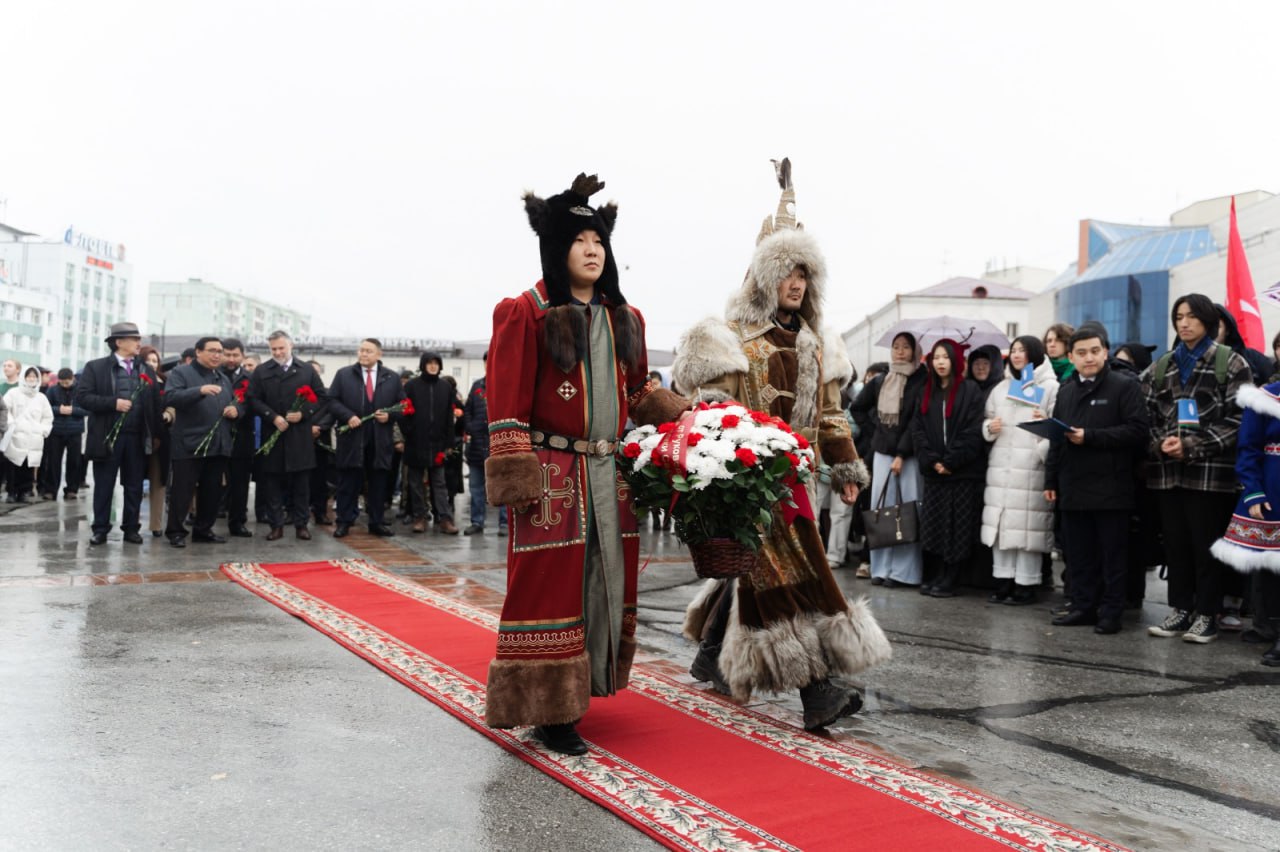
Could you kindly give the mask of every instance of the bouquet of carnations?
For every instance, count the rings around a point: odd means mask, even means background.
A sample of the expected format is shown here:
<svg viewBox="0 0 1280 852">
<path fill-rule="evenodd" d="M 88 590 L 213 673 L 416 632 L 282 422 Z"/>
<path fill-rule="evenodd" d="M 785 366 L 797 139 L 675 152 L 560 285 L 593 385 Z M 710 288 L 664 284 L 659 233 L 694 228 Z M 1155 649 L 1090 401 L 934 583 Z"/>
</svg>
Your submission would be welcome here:
<svg viewBox="0 0 1280 852">
<path fill-rule="evenodd" d="M 109 453 L 113 451 L 124 422 L 130 412 L 120 412 L 105 440 L 105 445 Z M 135 403 L 142 392 L 153 385 L 151 377 L 144 372 L 139 372 L 139 382 L 129 398 L 131 405 Z"/>
<path fill-rule="evenodd" d="M 677 536 L 693 550 L 696 565 L 703 576 L 723 576 L 747 571 L 761 545 L 761 533 L 772 524 L 774 507 L 782 503 L 784 519 L 789 520 L 809 507 L 803 486 L 815 469 L 814 453 L 807 438 L 792 431 L 782 419 L 732 403 L 700 405 L 674 422 L 636 428 L 620 442 L 620 466 L 641 507 L 668 509 L 673 515 Z M 708 573 L 699 562 L 699 555 L 717 552 L 722 556 L 736 552 L 739 569 Z"/>
<path fill-rule="evenodd" d="M 309 385 L 303 385 L 295 390 L 295 397 L 288 413 L 300 412 L 305 404 L 316 404 L 318 400 L 317 394 Z M 266 455 L 270 453 L 283 433 L 276 430 L 259 449 L 256 454 Z"/>
<path fill-rule="evenodd" d="M 411 416 L 416 412 L 411 400 L 407 398 L 395 405 L 379 409 L 373 413 L 364 416 L 360 418 L 360 422 L 363 423 L 371 419 L 379 413 L 395 414 L 399 414 L 406 417 Z M 351 426 L 346 423 L 336 428 L 336 434 L 343 434 L 351 430 Z"/>
</svg>

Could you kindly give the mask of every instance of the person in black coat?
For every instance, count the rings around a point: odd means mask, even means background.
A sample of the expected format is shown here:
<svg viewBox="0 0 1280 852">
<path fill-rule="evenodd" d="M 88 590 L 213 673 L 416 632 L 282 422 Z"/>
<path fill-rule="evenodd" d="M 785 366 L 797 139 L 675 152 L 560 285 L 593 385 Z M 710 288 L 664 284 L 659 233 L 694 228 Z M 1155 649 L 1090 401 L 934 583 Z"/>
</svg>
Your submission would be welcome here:
<svg viewBox="0 0 1280 852">
<path fill-rule="evenodd" d="M 75 404 L 74 373 L 68 367 L 59 370 L 57 383 L 46 388 L 44 392 L 49 400 L 54 416 L 52 431 L 45 443 L 45 460 L 47 464 L 47 478 L 41 485 L 40 491 L 46 499 L 55 499 L 63 477 L 63 462 L 65 454 L 66 484 L 63 492 L 65 500 L 75 500 L 82 483 L 80 477 L 83 438 L 88 411 Z"/>
<path fill-rule="evenodd" d="M 463 407 L 463 425 L 466 438 L 465 456 L 468 467 L 468 487 L 470 494 L 470 522 L 463 534 L 470 535 L 480 533 L 484 531 L 487 509 L 486 482 L 484 464 L 489 455 L 489 439 L 487 405 L 487 386 L 485 376 L 473 382 Z M 507 519 L 506 506 L 499 507 L 499 535 L 506 535 Z M 487 366 L 487 350 L 483 356 Z"/>
<path fill-rule="evenodd" d="M 247 528 L 248 510 L 248 494 L 253 472 L 255 448 L 254 423 L 251 408 L 247 403 L 247 391 L 251 374 L 243 368 L 244 347 L 241 341 L 235 338 L 226 338 L 222 340 L 223 350 L 223 362 L 221 368 L 231 381 L 233 396 L 245 402 L 245 417 L 235 423 L 232 429 L 233 442 L 229 458 L 226 478 L 227 485 L 224 497 L 230 535 L 238 537 L 252 537 L 252 532 Z"/>
<path fill-rule="evenodd" d="M 391 536 L 395 533 L 384 521 L 386 495 L 390 480 L 394 448 L 393 418 L 400 421 L 401 416 L 379 410 L 395 406 L 405 399 L 404 387 L 395 373 L 381 365 L 381 343 L 373 338 L 367 338 L 361 342 L 357 355 L 358 363 L 337 371 L 328 392 L 328 404 L 335 423 L 349 429 L 338 436 L 335 462 L 339 470 L 336 537 L 345 537 L 359 514 L 358 501 L 362 485 L 367 485 L 365 506 L 369 521 L 369 531 L 376 535 Z M 373 415 L 369 421 L 360 422 L 364 415 Z"/>
<path fill-rule="evenodd" d="M 1137 489 L 1132 473 L 1134 454 L 1145 446 L 1148 435 L 1148 416 L 1140 384 L 1117 373 L 1108 366 L 1109 348 L 1104 330 L 1087 326 L 1071 335 L 1069 353 L 1076 372 L 1061 383 L 1052 417 L 1072 427 L 1063 439 L 1052 442 L 1046 465 L 1045 498 L 1056 504 L 1063 518 L 1063 532 L 1070 545 L 1065 552 L 1072 611 L 1053 619 L 1054 626 L 1095 625 L 1096 634 L 1117 634 L 1125 602 L 1130 516 L 1135 509 Z"/>
<path fill-rule="evenodd" d="M 316 440 L 322 431 L 319 423 L 327 404 L 327 393 L 314 368 L 308 363 L 294 358 L 292 340 L 286 332 L 277 330 L 267 339 L 272 356 L 254 370 L 249 379 L 248 401 L 252 410 L 261 420 L 261 437 L 263 446 L 276 434 L 280 435 L 272 449 L 260 457 L 260 484 L 266 492 L 268 522 L 271 528 L 266 540 L 273 541 L 281 539 L 286 519 L 293 525 L 297 539 L 309 540 L 308 517 L 311 510 L 311 488 L 312 471 L 316 465 Z M 317 402 L 306 401 L 304 388 L 310 389 Z M 285 517 L 284 496 L 287 492 L 290 518 Z"/>
<path fill-rule="evenodd" d="M 454 388 L 441 375 L 443 364 L 441 356 L 434 352 L 423 352 L 420 358 L 420 374 L 405 385 L 405 394 L 413 404 L 414 414 L 402 421 L 401 427 L 405 440 L 404 458 L 406 471 L 406 486 L 410 491 L 414 520 L 412 530 L 416 533 L 425 532 L 428 518 L 424 481 L 429 477 L 431 504 L 435 514 L 437 531 L 454 536 L 459 532 L 453 520 L 453 502 L 447 492 L 445 455 L 454 447 Z"/>
<path fill-rule="evenodd" d="M 74 397 L 76 404 L 89 413 L 85 454 L 93 464 L 94 481 L 91 545 L 105 544 L 110 526 L 112 496 L 118 476 L 123 488 L 124 498 L 121 525 L 126 543 L 142 544 L 139 518 L 148 449 L 157 443 L 161 428 L 161 404 L 154 371 L 138 355 L 141 344 L 141 335 L 136 323 L 114 323 L 106 340 L 113 354 L 86 362 Z M 108 440 L 118 421 L 122 424 L 113 441 Z"/>
<path fill-rule="evenodd" d="M 222 543 L 226 540 L 213 532 L 223 492 L 223 482 L 232 448 L 232 424 L 244 414 L 245 406 L 235 398 L 231 380 L 221 368 L 223 343 L 216 337 L 204 337 L 195 342 L 196 357 L 191 363 L 178 366 L 169 373 L 164 403 L 175 410 L 175 418 L 171 431 L 171 477 L 165 535 L 173 547 L 186 547 L 187 530 L 184 525 L 194 496 L 196 500 L 195 517 L 191 538 L 195 542 Z"/>
<path fill-rule="evenodd" d="M 922 592 L 937 597 L 953 597 L 959 575 L 971 557 L 981 521 L 985 483 L 987 452 L 981 431 L 986 393 L 974 382 L 965 381 L 964 345 L 945 339 L 935 344 L 927 361 L 928 374 L 918 415 L 911 420 L 912 439 L 923 483 L 923 496 L 920 519 L 923 548 L 934 563 L 941 563 L 922 584 Z"/>
<path fill-rule="evenodd" d="M 1214 337 L 1217 343 L 1224 344 L 1243 357 L 1249 365 L 1254 386 L 1260 386 L 1267 384 L 1276 367 L 1275 362 L 1261 351 L 1246 346 L 1234 316 L 1221 304 L 1215 303 L 1214 306 L 1220 318 L 1218 334 Z"/>
</svg>

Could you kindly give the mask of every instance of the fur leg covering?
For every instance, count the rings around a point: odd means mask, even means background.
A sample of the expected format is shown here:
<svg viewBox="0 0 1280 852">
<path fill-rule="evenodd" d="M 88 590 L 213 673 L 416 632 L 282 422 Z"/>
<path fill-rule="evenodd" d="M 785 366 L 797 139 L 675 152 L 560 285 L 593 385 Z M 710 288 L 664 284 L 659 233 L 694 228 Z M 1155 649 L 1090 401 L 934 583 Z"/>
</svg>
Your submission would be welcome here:
<svg viewBox="0 0 1280 852">
<path fill-rule="evenodd" d="M 707 579 L 692 602 L 687 607 L 682 630 L 683 635 L 692 642 L 701 642 L 704 625 L 710 615 L 723 581 Z"/>
<path fill-rule="evenodd" d="M 586 357 L 589 334 L 586 313 L 581 309 L 567 304 L 549 309 L 544 320 L 545 345 L 551 358 L 562 371 L 568 372 Z"/>
<path fill-rule="evenodd" d="M 485 462 L 485 470 L 487 499 L 490 505 L 522 507 L 542 495 L 542 467 L 536 455 L 529 452 L 490 456 Z"/>
<path fill-rule="evenodd" d="M 739 623 L 738 603 L 735 597 L 729 625 L 718 661 L 736 700 L 747 701 L 754 689 L 776 693 L 789 692 L 831 675 L 852 675 L 888 659 L 892 655 L 889 642 L 872 615 L 865 598 L 851 604 L 848 611 L 834 615 L 808 614 L 777 622 L 764 629 L 746 628 Z"/>
<path fill-rule="evenodd" d="M 657 388 L 647 394 L 630 412 L 633 420 L 638 426 L 649 425 L 655 426 L 675 420 L 690 407 L 689 401 L 665 388 Z"/>
<path fill-rule="evenodd" d="M 629 683 L 629 678 L 636 652 L 637 646 L 634 638 L 623 637 L 620 641 L 615 676 L 615 685 L 618 690 L 625 688 Z"/>
<path fill-rule="evenodd" d="M 832 470 L 832 484 L 834 488 L 842 489 L 847 484 L 854 484 L 861 490 L 867 488 L 870 484 L 871 478 L 866 466 L 862 460 L 856 458 L 851 462 L 846 462 L 833 465 Z"/>
<path fill-rule="evenodd" d="M 495 728 L 510 728 L 521 725 L 550 725 L 576 722 L 586 714 L 589 705 L 591 680 L 589 657 L 585 654 L 568 660 L 493 660 L 489 667 L 485 716 L 486 725 Z"/>
</svg>

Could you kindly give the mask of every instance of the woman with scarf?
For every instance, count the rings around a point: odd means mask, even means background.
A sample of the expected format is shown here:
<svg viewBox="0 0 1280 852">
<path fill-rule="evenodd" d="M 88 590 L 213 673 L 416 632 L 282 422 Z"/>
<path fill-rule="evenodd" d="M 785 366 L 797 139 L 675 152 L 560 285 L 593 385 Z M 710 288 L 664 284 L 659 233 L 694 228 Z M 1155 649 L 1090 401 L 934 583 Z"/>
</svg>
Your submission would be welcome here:
<svg viewBox="0 0 1280 852">
<path fill-rule="evenodd" d="M 975 383 L 964 381 L 964 345 L 945 338 L 934 346 L 926 363 L 929 372 L 919 412 L 911 424 L 915 451 L 924 484 L 921 517 L 922 544 L 927 555 L 941 565 L 921 587 L 922 593 L 938 597 L 954 597 L 957 578 L 971 557 L 981 521 L 983 491 L 985 484 L 986 454 L 982 436 L 983 394 Z"/>
<path fill-rule="evenodd" d="M 34 483 L 35 471 L 40 467 L 45 439 L 51 434 L 53 423 L 53 413 L 48 399 L 40 390 L 40 373 L 37 367 L 28 367 L 23 374 L 21 383 L 7 392 L 3 399 L 8 412 L 9 426 L 4 438 L 4 456 L 13 466 L 13 485 L 11 493 L 16 503 L 26 502 Z"/>
<path fill-rule="evenodd" d="M 872 425 L 870 444 L 873 457 L 870 505 L 875 507 L 883 490 L 886 505 L 919 500 L 921 487 L 920 473 L 915 456 L 911 423 L 917 412 L 927 373 L 921 367 L 921 354 L 915 336 L 904 331 L 891 340 L 892 360 L 886 373 L 872 380 L 854 402 L 853 412 L 854 418 L 867 417 Z M 920 542 L 914 542 L 871 551 L 870 559 L 872 582 L 890 587 L 919 585 L 923 578 L 923 558 Z"/>
<path fill-rule="evenodd" d="M 1044 334 L 1043 343 L 1046 354 L 1060 383 L 1072 375 L 1075 371 L 1068 354 L 1069 341 L 1075 330 L 1072 326 L 1065 323 L 1056 323 L 1048 328 Z"/>
<path fill-rule="evenodd" d="M 999 582 L 990 602 L 1022 606 L 1035 602 L 1035 590 L 1041 581 L 1043 555 L 1051 550 L 1053 535 L 1053 507 L 1044 497 L 1045 464 L 1050 442 L 1018 427 L 1020 423 L 1043 418 L 1052 411 L 1059 385 L 1041 342 L 1032 335 L 1016 338 L 1010 348 L 1008 376 L 987 395 L 982 432 L 990 447 L 982 513 L 981 542 L 993 549 L 993 576 Z M 1026 366 L 1033 368 L 1032 392 L 1016 394 L 1011 391 L 1028 387 L 1021 379 Z"/>
</svg>

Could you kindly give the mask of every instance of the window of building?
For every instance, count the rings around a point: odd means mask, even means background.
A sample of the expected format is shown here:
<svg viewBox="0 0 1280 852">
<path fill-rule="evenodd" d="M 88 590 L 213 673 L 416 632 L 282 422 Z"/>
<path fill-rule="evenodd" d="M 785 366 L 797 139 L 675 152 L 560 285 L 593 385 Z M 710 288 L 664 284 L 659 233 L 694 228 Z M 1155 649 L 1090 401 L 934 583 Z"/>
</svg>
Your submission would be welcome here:
<svg viewBox="0 0 1280 852">
<path fill-rule="evenodd" d="M 14 313 L 13 317 L 15 321 L 21 322 L 25 321 L 25 317 L 26 309 L 22 306 L 14 305 Z"/>
<path fill-rule="evenodd" d="M 1011 341 L 1017 337 L 1019 330 L 1018 323 L 1014 322 L 1010 322 L 1006 324 L 1006 335 Z"/>
<path fill-rule="evenodd" d="M 102 271 L 98 270 L 96 273 L 95 282 L 98 286 L 102 285 L 104 276 Z"/>
<path fill-rule="evenodd" d="M 90 274 L 91 270 L 87 267 L 82 267 L 82 279 L 81 277 L 82 284 L 86 285 L 90 278 Z"/>
<path fill-rule="evenodd" d="M 68 285 L 73 284 L 74 282 L 75 265 L 72 263 L 67 263 L 66 265 L 65 280 Z"/>
<path fill-rule="evenodd" d="M 462 368 L 456 366 L 452 368 L 452 375 L 456 378 L 461 378 L 462 374 Z"/>
</svg>

